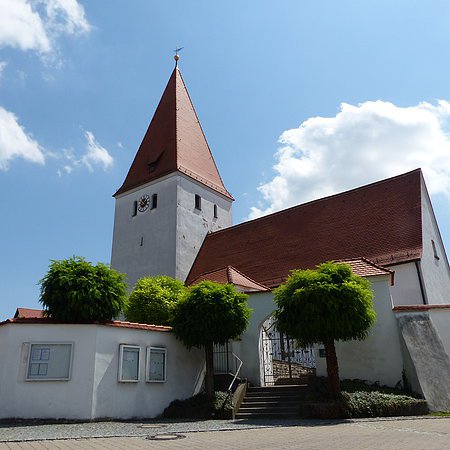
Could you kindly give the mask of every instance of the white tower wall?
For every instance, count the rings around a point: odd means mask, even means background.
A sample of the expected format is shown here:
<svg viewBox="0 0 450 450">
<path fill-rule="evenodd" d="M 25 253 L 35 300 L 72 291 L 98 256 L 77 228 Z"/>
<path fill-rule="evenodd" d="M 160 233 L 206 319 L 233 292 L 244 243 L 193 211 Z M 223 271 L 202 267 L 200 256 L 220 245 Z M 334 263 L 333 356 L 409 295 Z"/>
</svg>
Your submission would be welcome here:
<svg viewBox="0 0 450 450">
<path fill-rule="evenodd" d="M 215 231 L 232 226 L 232 201 L 227 198 L 183 175 L 178 175 L 177 214 L 177 234 L 176 257 L 176 278 L 184 281 L 189 272 L 206 235 L 210 231 Z M 195 195 L 199 195 L 201 199 L 201 210 L 195 208 Z M 217 208 L 217 217 L 214 217 L 214 204 Z"/>
<path fill-rule="evenodd" d="M 179 173 L 173 173 L 116 197 L 116 201 L 111 266 L 120 272 L 126 274 L 130 291 L 138 279 L 144 276 L 167 275 L 185 280 L 207 233 L 232 225 L 231 200 L 186 176 Z M 148 194 L 151 200 L 153 194 L 157 194 L 157 208 L 139 212 L 133 217 L 134 204 L 141 196 Z M 195 195 L 201 197 L 201 210 L 195 207 Z M 217 205 L 217 218 L 214 217 L 214 205 Z"/>
</svg>

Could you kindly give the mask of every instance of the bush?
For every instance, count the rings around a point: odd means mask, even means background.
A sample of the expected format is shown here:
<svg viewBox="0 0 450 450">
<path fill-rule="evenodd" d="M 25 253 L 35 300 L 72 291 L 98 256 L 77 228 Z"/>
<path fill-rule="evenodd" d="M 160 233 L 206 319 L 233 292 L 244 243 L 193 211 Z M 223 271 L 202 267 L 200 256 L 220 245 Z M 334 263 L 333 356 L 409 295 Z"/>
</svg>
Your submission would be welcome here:
<svg viewBox="0 0 450 450">
<path fill-rule="evenodd" d="M 44 278 L 40 280 L 41 290 L 40 301 L 44 308 L 45 315 L 64 322 L 78 322 L 110 320 L 118 316 L 125 306 L 126 298 L 126 285 L 124 281 L 125 275 L 119 273 L 105 264 L 99 263 L 95 266 L 81 257 L 74 257 L 58 261 L 52 261 Z"/>
<path fill-rule="evenodd" d="M 170 325 L 172 320 L 173 311 L 177 302 L 185 295 L 186 289 L 182 282 L 167 276 L 158 276 L 156 277 L 144 277 L 138 280 L 130 296 L 127 308 L 125 314 L 127 320 L 134 322 L 161 325 Z"/>
<path fill-rule="evenodd" d="M 228 397 L 226 392 L 216 391 L 215 395 L 212 399 L 204 393 L 201 393 L 184 400 L 175 400 L 165 409 L 163 415 L 165 418 L 178 419 L 200 419 L 223 418 L 231 418 L 233 408 L 231 398 Z"/>
<path fill-rule="evenodd" d="M 325 378 L 317 377 L 305 402 L 301 404 L 299 411 L 300 417 L 305 418 L 325 419 L 369 417 L 383 417 L 407 415 L 422 415 L 428 412 L 426 401 L 413 394 L 406 395 L 404 391 L 384 386 L 370 385 L 361 380 L 342 380 L 341 385 L 342 391 L 339 399 L 333 401 L 329 397 Z"/>
<path fill-rule="evenodd" d="M 428 410 L 426 401 L 408 396 L 404 395 L 388 394 L 374 391 L 370 392 L 366 391 L 358 392 L 342 392 L 341 397 L 344 412 L 346 417 L 352 418 L 363 417 L 382 417 L 397 416 L 420 415 L 426 414 Z"/>
</svg>

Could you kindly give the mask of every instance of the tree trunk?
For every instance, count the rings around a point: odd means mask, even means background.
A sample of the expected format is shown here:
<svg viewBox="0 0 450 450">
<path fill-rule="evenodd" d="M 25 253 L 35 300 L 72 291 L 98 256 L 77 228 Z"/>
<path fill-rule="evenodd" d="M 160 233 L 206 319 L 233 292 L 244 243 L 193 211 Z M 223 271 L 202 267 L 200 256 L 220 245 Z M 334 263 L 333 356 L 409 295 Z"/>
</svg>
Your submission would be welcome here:
<svg viewBox="0 0 450 450">
<path fill-rule="evenodd" d="M 206 372 L 205 377 L 205 390 L 208 397 L 214 397 L 214 377 L 213 354 L 213 343 L 205 345 Z"/>
<path fill-rule="evenodd" d="M 329 391 L 331 398 L 337 398 L 340 392 L 339 372 L 334 340 L 332 339 L 328 339 L 324 341 L 324 345 L 326 354 L 327 370 Z"/>
</svg>

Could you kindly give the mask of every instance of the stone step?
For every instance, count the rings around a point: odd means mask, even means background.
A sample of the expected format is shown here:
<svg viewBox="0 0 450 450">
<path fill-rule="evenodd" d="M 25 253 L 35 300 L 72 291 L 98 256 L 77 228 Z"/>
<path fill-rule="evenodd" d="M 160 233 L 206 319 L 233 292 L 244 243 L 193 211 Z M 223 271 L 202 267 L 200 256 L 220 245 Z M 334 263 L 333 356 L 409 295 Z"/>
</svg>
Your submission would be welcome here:
<svg viewBox="0 0 450 450">
<path fill-rule="evenodd" d="M 300 406 L 299 404 L 293 405 L 287 406 L 289 405 L 271 405 L 265 404 L 262 406 L 255 407 L 253 406 L 241 406 L 239 413 L 254 413 L 265 412 L 269 413 L 274 412 L 295 412 L 299 410 Z"/>
<path fill-rule="evenodd" d="M 241 402 L 241 407 L 245 407 L 249 406 L 256 407 L 261 407 L 264 405 L 288 405 L 286 406 L 295 405 L 299 405 L 303 399 L 298 398 L 288 399 L 268 398 L 263 399 L 244 399 L 242 403 Z"/>
<path fill-rule="evenodd" d="M 247 394 L 258 394 L 275 393 L 278 395 L 285 395 L 298 393 L 302 393 L 309 390 L 309 385 L 303 385 L 295 387 L 289 386 L 265 387 L 251 387 L 247 389 Z"/>
<path fill-rule="evenodd" d="M 298 417 L 297 412 L 271 412 L 261 411 L 259 412 L 244 413 L 238 412 L 236 415 L 236 419 L 253 419 L 274 418 L 294 418 Z"/>
<path fill-rule="evenodd" d="M 243 401 L 260 402 L 275 402 L 296 401 L 298 402 L 302 400 L 307 396 L 303 395 L 283 396 L 272 395 L 260 395 L 256 396 L 246 396 Z"/>
<path fill-rule="evenodd" d="M 235 418 L 268 418 L 272 417 L 285 418 L 292 418 L 297 417 L 301 402 L 309 391 L 309 387 L 306 383 L 302 385 L 287 385 L 259 387 L 249 387 L 238 412 Z"/>
</svg>

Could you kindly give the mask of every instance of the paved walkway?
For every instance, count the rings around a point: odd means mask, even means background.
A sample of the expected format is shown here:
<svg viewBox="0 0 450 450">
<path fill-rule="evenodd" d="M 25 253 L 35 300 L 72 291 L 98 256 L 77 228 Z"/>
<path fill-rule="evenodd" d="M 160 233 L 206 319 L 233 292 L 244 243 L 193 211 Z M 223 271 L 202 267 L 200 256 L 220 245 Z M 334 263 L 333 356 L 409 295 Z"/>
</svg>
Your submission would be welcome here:
<svg viewBox="0 0 450 450">
<path fill-rule="evenodd" d="M 18 426 L 14 427 L 0 426 L 0 449 L 91 449 L 95 450 L 106 449 L 206 449 L 210 450 L 259 449 L 281 450 L 294 449 L 334 449 L 381 449 L 385 450 L 418 449 L 450 449 L 450 418 L 399 418 L 393 419 L 338 421 L 297 421 L 266 423 L 245 421 L 227 422 L 228 431 L 208 431 L 212 426 L 210 422 L 167 423 L 149 423 L 145 424 L 127 423 L 115 423 L 79 424 L 75 425 L 85 430 L 86 438 L 74 438 L 70 436 L 74 425 L 41 425 L 51 437 L 51 430 L 60 427 L 67 429 L 69 438 L 49 439 L 42 436 L 39 440 L 5 441 L 10 429 L 21 432 L 25 429 L 33 433 L 34 426 L 30 427 Z M 108 437 L 91 438 L 86 436 L 94 429 L 98 430 L 103 428 L 110 433 Z M 111 437 L 114 426 L 118 426 L 119 433 L 134 432 L 135 435 Z M 152 435 L 157 439 L 145 439 Z"/>
</svg>

